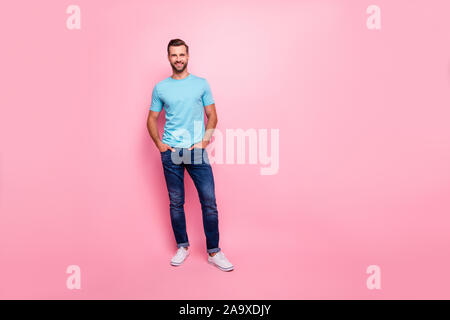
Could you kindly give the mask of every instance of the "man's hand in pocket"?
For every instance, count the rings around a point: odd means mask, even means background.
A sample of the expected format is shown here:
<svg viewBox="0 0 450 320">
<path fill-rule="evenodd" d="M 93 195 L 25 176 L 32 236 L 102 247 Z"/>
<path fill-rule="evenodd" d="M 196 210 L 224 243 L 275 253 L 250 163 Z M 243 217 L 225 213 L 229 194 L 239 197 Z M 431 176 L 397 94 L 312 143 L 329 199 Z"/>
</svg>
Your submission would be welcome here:
<svg viewBox="0 0 450 320">
<path fill-rule="evenodd" d="M 158 145 L 158 148 L 160 152 L 164 152 L 168 150 L 169 149 L 173 151 L 174 153 L 175 151 L 175 149 L 168 145 L 164 143 L 162 143 Z"/>
<path fill-rule="evenodd" d="M 199 142 L 190 147 L 188 150 L 191 150 L 195 148 L 205 149 L 209 143 L 209 141 L 208 141 L 203 140 Z"/>
</svg>

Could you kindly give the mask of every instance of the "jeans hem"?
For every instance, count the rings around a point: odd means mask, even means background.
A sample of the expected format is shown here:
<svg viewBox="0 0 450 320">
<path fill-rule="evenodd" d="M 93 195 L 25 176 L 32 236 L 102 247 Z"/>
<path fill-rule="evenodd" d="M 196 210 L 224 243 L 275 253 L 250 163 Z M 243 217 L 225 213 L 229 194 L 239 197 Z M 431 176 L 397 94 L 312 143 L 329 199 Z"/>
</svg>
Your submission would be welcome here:
<svg viewBox="0 0 450 320">
<path fill-rule="evenodd" d="M 212 253 L 221 251 L 221 249 L 219 248 L 213 248 L 211 249 L 207 249 L 207 253 Z"/>
<path fill-rule="evenodd" d="M 179 248 L 184 247 L 188 247 L 189 245 L 189 243 L 187 242 L 183 243 L 181 243 L 177 244 L 178 249 Z"/>
</svg>

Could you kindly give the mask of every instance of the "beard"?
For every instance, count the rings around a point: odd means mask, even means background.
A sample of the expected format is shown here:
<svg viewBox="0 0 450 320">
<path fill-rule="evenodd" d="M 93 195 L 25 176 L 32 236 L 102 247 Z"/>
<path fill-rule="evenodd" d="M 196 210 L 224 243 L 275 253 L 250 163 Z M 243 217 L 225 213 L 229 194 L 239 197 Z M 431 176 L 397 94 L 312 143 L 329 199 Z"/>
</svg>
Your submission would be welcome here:
<svg viewBox="0 0 450 320">
<path fill-rule="evenodd" d="M 185 64 L 184 62 L 181 68 L 177 68 L 175 64 L 172 65 L 172 68 L 175 73 L 181 73 L 185 70 L 187 66 L 187 61 Z"/>
</svg>

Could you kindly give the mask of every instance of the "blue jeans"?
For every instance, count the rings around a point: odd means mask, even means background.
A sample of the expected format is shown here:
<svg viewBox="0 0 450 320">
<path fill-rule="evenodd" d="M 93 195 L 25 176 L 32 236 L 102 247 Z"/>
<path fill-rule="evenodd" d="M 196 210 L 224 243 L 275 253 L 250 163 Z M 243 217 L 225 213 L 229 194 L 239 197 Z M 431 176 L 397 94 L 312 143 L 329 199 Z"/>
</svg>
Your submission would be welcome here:
<svg viewBox="0 0 450 320">
<path fill-rule="evenodd" d="M 184 207 L 185 200 L 184 179 L 184 169 L 186 169 L 191 177 L 197 190 L 201 206 L 204 231 L 206 238 L 207 253 L 211 253 L 220 251 L 219 244 L 218 213 L 215 195 L 214 180 L 212 169 L 209 160 L 207 150 L 200 148 L 195 148 L 191 150 L 187 148 L 175 147 L 175 153 L 169 149 L 161 154 L 162 164 L 170 201 L 170 213 L 171 223 L 177 245 L 178 248 L 189 246 L 188 236 L 186 230 L 186 223 Z"/>
</svg>

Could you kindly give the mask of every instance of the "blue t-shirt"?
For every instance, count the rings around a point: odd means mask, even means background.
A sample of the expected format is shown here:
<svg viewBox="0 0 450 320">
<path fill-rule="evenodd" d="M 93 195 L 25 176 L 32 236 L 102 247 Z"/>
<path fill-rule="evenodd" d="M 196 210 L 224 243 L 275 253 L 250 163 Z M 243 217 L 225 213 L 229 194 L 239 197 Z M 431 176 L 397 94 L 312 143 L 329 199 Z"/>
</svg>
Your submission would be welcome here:
<svg viewBox="0 0 450 320">
<path fill-rule="evenodd" d="M 179 80 L 169 77 L 157 83 L 153 90 L 150 110 L 160 112 L 164 106 L 166 120 L 162 142 L 174 147 L 178 147 L 187 148 L 201 141 L 205 133 L 204 112 L 204 107 L 213 104 L 214 101 L 209 84 L 206 79 L 190 74 L 183 79 Z"/>
</svg>

